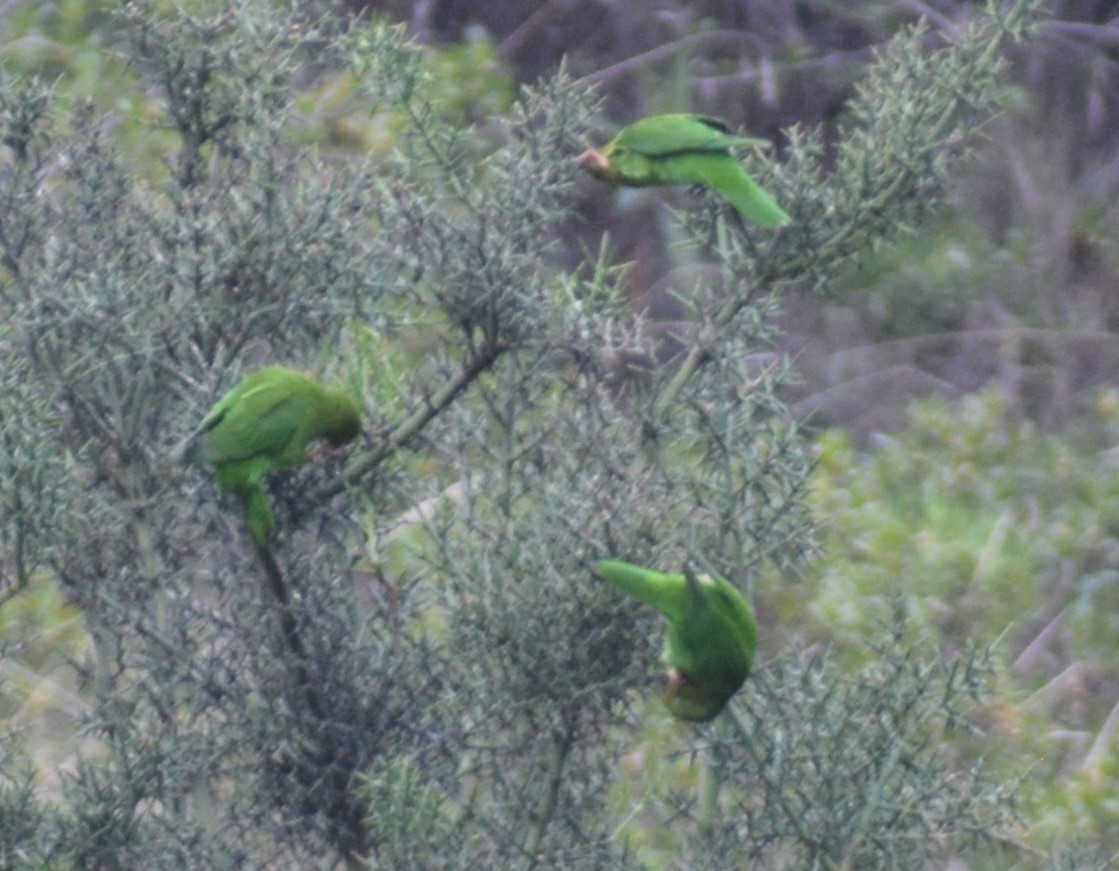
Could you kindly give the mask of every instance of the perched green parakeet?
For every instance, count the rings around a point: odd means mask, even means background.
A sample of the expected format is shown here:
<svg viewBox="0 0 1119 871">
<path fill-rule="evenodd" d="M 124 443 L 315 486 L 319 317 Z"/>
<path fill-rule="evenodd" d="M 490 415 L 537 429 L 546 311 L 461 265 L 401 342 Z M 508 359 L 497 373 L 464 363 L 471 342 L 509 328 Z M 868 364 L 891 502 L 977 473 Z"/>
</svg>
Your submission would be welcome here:
<svg viewBox="0 0 1119 871">
<path fill-rule="evenodd" d="M 683 720 L 706 721 L 716 716 L 748 677 L 756 645 L 757 629 L 752 609 L 740 592 L 726 579 L 716 576 L 696 576 L 686 569 L 684 574 L 664 574 L 617 560 L 608 559 L 598 562 L 598 573 L 613 586 L 660 611 L 671 622 L 661 660 L 669 667 L 665 703 L 672 714 Z"/>
<path fill-rule="evenodd" d="M 260 482 L 270 471 L 300 465 L 309 459 L 307 448 L 312 441 L 324 439 L 335 448 L 357 437 L 361 424 L 359 410 L 351 398 L 342 391 L 327 388 L 314 378 L 294 369 L 278 366 L 269 366 L 248 375 L 219 399 L 202 421 L 196 433 L 201 439 L 201 457 L 216 467 L 219 486 L 237 497 L 243 506 L 251 533 L 261 548 L 278 525 Z"/>
<path fill-rule="evenodd" d="M 763 144 L 762 140 L 735 136 L 720 120 L 692 114 L 666 114 L 643 118 L 624 128 L 600 150 L 588 149 L 578 159 L 578 164 L 596 177 L 613 185 L 638 186 L 673 185 L 702 185 L 715 191 L 732 203 L 744 217 L 767 229 L 789 223 L 790 218 L 771 196 L 757 185 L 730 152 L 731 147 Z"/>
</svg>

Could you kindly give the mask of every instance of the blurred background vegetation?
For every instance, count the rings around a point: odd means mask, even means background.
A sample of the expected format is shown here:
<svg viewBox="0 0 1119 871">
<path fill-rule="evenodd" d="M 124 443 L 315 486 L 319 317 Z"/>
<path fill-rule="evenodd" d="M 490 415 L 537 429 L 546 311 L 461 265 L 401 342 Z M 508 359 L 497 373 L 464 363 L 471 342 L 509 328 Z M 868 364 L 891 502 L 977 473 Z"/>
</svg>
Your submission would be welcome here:
<svg viewBox="0 0 1119 871">
<path fill-rule="evenodd" d="M 802 244 L 728 232 L 709 202 L 688 191 L 617 191 L 576 175 L 567 158 L 641 115 L 701 111 L 775 144 L 758 173 L 809 234 L 842 173 L 861 81 L 897 38 L 930 57 L 924 76 L 959 85 L 935 54 L 985 18 L 983 3 L 741 0 L 649 4 L 570 0 L 460 0 L 341 4 L 191 3 L 12 2 L 0 5 L 6 117 L 0 345 L 4 513 L 0 554 L 0 859 L 2 867 L 411 867 L 1110 868 L 1119 852 L 1119 484 L 1119 259 L 1114 232 L 1119 184 L 1119 8 L 1106 2 L 1051 2 L 1023 41 L 1003 40 L 999 82 L 960 95 L 975 107 L 929 162 L 950 178 L 883 210 L 884 230 L 812 270 L 782 271 Z M 305 579 L 302 617 L 325 667 L 315 675 L 340 699 L 329 713 L 299 711 L 266 628 L 269 610 L 242 582 L 256 570 L 205 477 L 161 467 L 162 449 L 186 433 L 238 370 L 276 359 L 343 377 L 372 410 L 362 474 L 349 477 L 346 504 L 327 476 L 284 482 L 281 512 L 294 527 L 288 573 Z M 657 624 L 603 592 L 586 566 L 605 554 L 672 561 L 696 549 L 751 588 L 762 629 L 758 672 L 717 727 L 688 730 L 667 721 L 655 700 Z M 678 416 L 664 413 L 687 320 L 716 330 L 712 367 Z M 778 276 L 774 295 L 745 294 L 756 320 L 718 320 L 719 302 L 759 275 Z M 693 479 L 689 463 L 755 424 L 758 432 L 730 443 L 748 459 Z M 442 414 L 427 430 L 403 426 L 426 405 Z M 458 377 L 464 402 L 434 403 Z M 199 238 L 196 260 L 166 259 Z M 344 525 L 314 519 L 324 510 L 351 515 Z M 502 584 L 522 572 L 541 583 Z"/>
</svg>

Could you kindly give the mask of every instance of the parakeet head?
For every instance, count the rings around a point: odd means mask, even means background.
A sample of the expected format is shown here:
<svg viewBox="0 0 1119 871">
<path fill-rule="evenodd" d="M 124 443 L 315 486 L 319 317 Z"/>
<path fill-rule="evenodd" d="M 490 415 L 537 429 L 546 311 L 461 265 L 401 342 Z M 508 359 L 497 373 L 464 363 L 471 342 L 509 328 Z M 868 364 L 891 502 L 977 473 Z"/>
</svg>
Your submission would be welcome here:
<svg viewBox="0 0 1119 871">
<path fill-rule="evenodd" d="M 610 177 L 611 166 L 608 157 L 603 152 L 593 148 L 588 148 L 576 160 L 578 166 L 587 171 L 598 179 L 608 181 Z"/>
<path fill-rule="evenodd" d="M 360 413 L 355 403 L 345 394 L 337 391 L 332 393 L 332 408 L 324 424 L 322 434 L 324 439 L 333 447 L 338 447 L 356 438 L 360 431 L 361 425 Z"/>
<path fill-rule="evenodd" d="M 679 719 L 695 722 L 704 722 L 714 718 L 723 708 L 726 701 L 734 693 L 718 692 L 713 694 L 711 688 L 691 680 L 684 672 L 677 668 L 673 667 L 667 669 L 665 691 L 663 698 L 664 704 L 673 715 Z"/>
</svg>

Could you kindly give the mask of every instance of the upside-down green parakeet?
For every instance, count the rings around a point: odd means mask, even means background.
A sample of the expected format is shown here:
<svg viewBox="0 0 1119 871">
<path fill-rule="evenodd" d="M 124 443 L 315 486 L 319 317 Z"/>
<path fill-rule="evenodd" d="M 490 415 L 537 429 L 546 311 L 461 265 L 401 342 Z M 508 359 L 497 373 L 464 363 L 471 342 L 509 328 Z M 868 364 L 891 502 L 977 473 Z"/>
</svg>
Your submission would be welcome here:
<svg viewBox="0 0 1119 871">
<path fill-rule="evenodd" d="M 615 587 L 664 614 L 671 622 L 661 660 L 669 667 L 665 703 L 671 713 L 680 719 L 698 721 L 710 720 L 720 712 L 749 675 L 756 643 L 757 629 L 752 609 L 740 592 L 727 580 L 718 576 L 696 576 L 687 569 L 684 574 L 664 574 L 617 560 L 608 559 L 598 562 L 598 574 Z"/>
<path fill-rule="evenodd" d="M 645 117 L 624 128 L 600 150 L 588 149 L 578 159 L 578 164 L 600 179 L 614 185 L 637 186 L 673 185 L 701 185 L 711 189 L 732 203 L 743 216 L 768 229 L 787 223 L 791 219 L 771 196 L 757 185 L 730 152 L 731 147 L 762 144 L 761 140 L 735 136 L 720 120 L 692 114 L 666 114 Z"/>
<path fill-rule="evenodd" d="M 243 506 L 251 533 L 261 548 L 278 525 L 260 482 L 270 471 L 300 465 L 309 459 L 307 448 L 312 441 L 322 439 L 335 448 L 357 437 L 360 430 L 360 414 L 353 400 L 342 391 L 327 388 L 314 378 L 296 370 L 280 366 L 269 366 L 248 375 L 219 399 L 202 421 L 196 433 L 202 438 L 200 456 L 216 467 L 219 486 L 237 497 Z"/>
</svg>

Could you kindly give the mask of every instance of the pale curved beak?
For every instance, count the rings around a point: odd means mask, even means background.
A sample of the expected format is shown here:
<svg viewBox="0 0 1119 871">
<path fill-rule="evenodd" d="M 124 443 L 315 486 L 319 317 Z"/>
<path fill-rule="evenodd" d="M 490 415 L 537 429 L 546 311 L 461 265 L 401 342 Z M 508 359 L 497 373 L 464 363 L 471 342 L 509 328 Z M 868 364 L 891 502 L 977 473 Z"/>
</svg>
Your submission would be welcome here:
<svg viewBox="0 0 1119 871">
<path fill-rule="evenodd" d="M 609 169 L 609 162 L 606 156 L 596 149 L 588 148 L 576 159 L 577 165 L 595 175 L 604 175 Z"/>
</svg>

